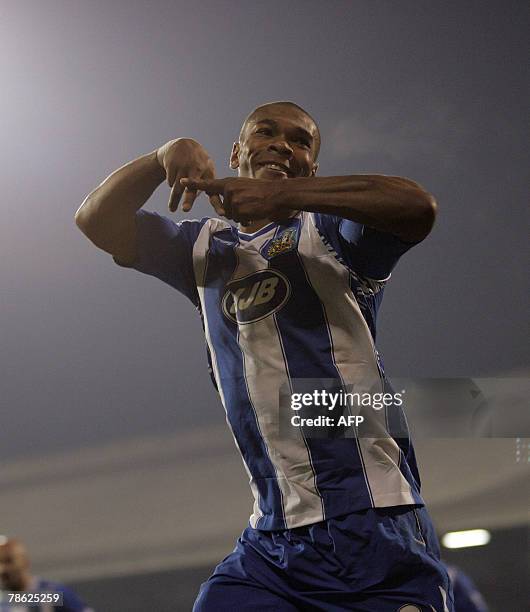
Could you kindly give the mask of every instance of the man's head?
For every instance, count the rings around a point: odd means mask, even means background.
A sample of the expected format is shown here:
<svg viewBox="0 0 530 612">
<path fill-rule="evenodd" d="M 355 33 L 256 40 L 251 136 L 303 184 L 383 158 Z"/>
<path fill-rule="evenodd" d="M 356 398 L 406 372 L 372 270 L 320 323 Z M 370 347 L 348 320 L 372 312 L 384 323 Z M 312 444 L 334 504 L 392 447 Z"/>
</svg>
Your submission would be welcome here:
<svg viewBox="0 0 530 612">
<path fill-rule="evenodd" d="M 0 585 L 4 590 L 21 591 L 26 590 L 29 586 L 30 577 L 29 570 L 29 559 L 24 545 L 19 541 L 15 539 L 8 539 L 0 544 Z"/>
<path fill-rule="evenodd" d="M 262 105 L 253 110 L 243 123 L 238 142 L 234 143 L 230 159 L 230 167 L 238 170 L 239 176 L 254 178 L 279 179 L 314 176 L 318 167 L 316 161 L 320 147 L 320 132 L 315 120 L 301 107 L 290 101 L 278 101 Z"/>
</svg>

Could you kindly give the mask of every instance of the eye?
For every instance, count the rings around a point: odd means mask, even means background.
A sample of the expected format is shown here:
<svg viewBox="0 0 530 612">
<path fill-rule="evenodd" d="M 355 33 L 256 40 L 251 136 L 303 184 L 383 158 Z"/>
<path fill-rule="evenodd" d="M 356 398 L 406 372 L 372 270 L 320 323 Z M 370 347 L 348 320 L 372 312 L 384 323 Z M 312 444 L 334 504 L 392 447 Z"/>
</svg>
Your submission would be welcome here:
<svg viewBox="0 0 530 612">
<path fill-rule="evenodd" d="M 305 137 L 303 136 L 299 136 L 295 138 L 294 141 L 295 142 L 304 147 L 310 148 L 311 144 L 309 140 Z"/>
<path fill-rule="evenodd" d="M 298 143 L 305 147 L 310 147 L 310 144 L 308 140 L 303 138 L 301 138 L 297 140 Z"/>
<path fill-rule="evenodd" d="M 268 135 L 270 135 L 272 132 L 271 128 L 263 127 L 256 130 L 256 133 L 260 133 Z"/>
</svg>

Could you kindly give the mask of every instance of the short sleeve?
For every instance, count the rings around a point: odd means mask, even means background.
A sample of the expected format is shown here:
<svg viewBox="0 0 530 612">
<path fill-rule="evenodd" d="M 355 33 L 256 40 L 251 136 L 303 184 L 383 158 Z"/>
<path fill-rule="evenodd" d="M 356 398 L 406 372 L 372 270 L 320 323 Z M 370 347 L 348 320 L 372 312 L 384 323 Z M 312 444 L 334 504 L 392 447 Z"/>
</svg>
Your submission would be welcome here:
<svg viewBox="0 0 530 612">
<path fill-rule="evenodd" d="M 123 264 L 114 257 L 115 263 L 123 267 L 132 268 L 143 273 L 156 277 L 185 295 L 197 306 L 199 300 L 194 276 L 193 261 L 193 248 L 199 234 L 208 219 L 175 222 L 157 213 L 140 209 L 136 214 L 137 239 L 136 246 L 136 260 L 129 264 Z"/>
<path fill-rule="evenodd" d="M 321 235 L 352 270 L 364 278 L 382 281 L 388 278 L 401 256 L 418 243 L 406 243 L 394 235 L 373 229 L 356 222 L 331 215 L 315 213 L 315 222 L 317 229 Z"/>
</svg>

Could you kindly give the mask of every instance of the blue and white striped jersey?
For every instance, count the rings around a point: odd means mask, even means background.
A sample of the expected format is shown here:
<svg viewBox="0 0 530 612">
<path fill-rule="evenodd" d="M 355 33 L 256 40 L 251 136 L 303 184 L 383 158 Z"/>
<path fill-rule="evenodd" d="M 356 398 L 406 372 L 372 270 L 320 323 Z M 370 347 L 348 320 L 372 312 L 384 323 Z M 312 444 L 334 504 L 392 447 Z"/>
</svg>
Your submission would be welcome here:
<svg viewBox="0 0 530 612">
<path fill-rule="evenodd" d="M 257 529 L 270 530 L 292 528 L 367 508 L 423 503 L 419 494 L 419 477 L 408 433 L 395 439 L 389 435 L 373 438 L 314 439 L 302 434 L 287 439 L 278 434 L 279 389 L 300 379 L 334 379 L 352 384 L 358 389 L 388 389 L 388 385 L 375 345 L 376 315 L 389 274 L 400 256 L 413 245 L 339 217 L 301 211 L 284 223 L 272 223 L 253 234 L 243 234 L 225 220 L 212 218 L 177 223 L 156 213 L 140 210 L 137 214 L 138 239 L 136 260 L 130 267 L 159 278 L 188 297 L 202 316 L 213 378 L 226 412 L 226 417 L 248 473 L 255 502 L 250 524 Z"/>
</svg>

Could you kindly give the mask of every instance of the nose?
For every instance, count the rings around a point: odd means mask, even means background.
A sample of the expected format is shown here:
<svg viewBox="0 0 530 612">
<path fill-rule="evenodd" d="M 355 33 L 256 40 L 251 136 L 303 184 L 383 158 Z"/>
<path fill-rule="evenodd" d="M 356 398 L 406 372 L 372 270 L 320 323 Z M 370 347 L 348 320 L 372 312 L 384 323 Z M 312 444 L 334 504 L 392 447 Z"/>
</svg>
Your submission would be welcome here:
<svg viewBox="0 0 530 612">
<path fill-rule="evenodd" d="M 270 144 L 268 149 L 282 155 L 287 156 L 289 159 L 293 154 L 293 150 L 288 143 L 284 140 L 278 140 L 278 141 Z"/>
</svg>

